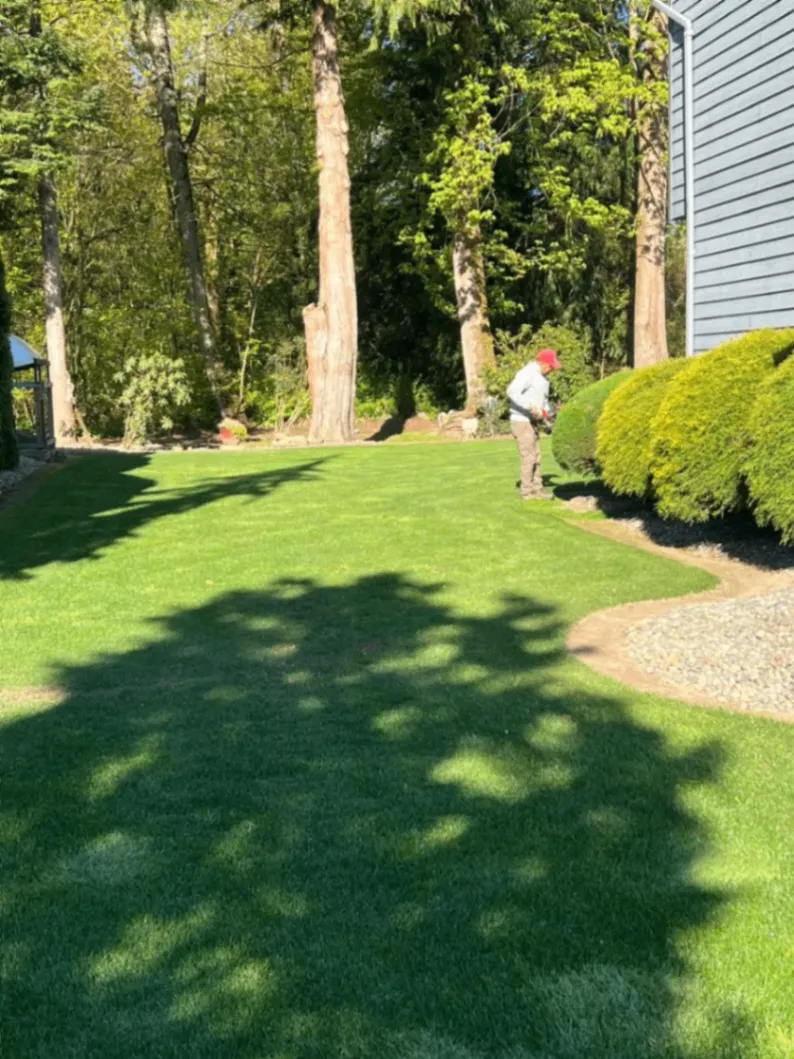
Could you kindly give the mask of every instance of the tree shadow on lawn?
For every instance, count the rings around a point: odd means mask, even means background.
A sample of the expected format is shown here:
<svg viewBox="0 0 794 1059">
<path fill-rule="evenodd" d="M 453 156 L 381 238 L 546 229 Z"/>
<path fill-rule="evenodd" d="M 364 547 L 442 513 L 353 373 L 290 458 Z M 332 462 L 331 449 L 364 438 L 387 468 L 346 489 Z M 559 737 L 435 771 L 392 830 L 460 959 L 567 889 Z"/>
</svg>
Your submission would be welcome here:
<svg viewBox="0 0 794 1059">
<path fill-rule="evenodd" d="M 145 525 L 159 518 L 183 513 L 229 497 L 242 496 L 258 499 L 287 484 L 317 479 L 321 467 L 330 457 L 317 458 L 297 465 L 253 473 L 209 478 L 183 488 L 162 490 L 154 479 L 133 474 L 150 463 L 147 455 L 87 455 L 59 473 L 35 494 L 35 501 L 13 506 L 0 520 L 0 579 L 26 579 L 32 569 L 53 562 L 72 562 L 100 558 L 103 550 L 121 539 L 132 537 Z"/>
<path fill-rule="evenodd" d="M 366 439 L 372 442 L 384 442 L 388 440 L 392 437 L 403 435 L 406 421 L 405 418 L 398 416 L 391 416 L 384 421 L 376 432 Z"/>
<path fill-rule="evenodd" d="M 464 617 L 442 604 L 438 589 L 388 573 L 338 588 L 287 580 L 267 592 L 236 592 L 162 620 L 151 644 L 61 674 L 64 699 L 51 710 L 9 721 L 0 732 L 3 821 L 0 879 L 5 1046 L 8 1056 L 153 1057 L 432 1059 L 695 1059 L 674 1041 L 675 991 L 688 977 L 676 945 L 681 932 L 708 923 L 728 896 L 695 884 L 690 869 L 707 848 L 707 835 L 682 803 L 681 788 L 714 781 L 721 763 L 718 745 L 674 753 L 658 732 L 637 723 L 616 700 L 586 692 L 562 670 L 561 625 L 552 608 L 527 598 L 507 598 L 491 617 Z M 752 1031 L 714 1015 L 722 1030 L 698 1056 L 753 1056 Z"/>
</svg>

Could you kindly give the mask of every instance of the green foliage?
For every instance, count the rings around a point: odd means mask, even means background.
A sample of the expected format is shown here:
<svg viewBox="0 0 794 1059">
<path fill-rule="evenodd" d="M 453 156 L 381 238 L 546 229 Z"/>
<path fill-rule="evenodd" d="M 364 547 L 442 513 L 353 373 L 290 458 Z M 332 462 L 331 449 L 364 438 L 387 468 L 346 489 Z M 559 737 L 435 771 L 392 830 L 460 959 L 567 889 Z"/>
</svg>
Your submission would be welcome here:
<svg viewBox="0 0 794 1059">
<path fill-rule="evenodd" d="M 512 71 L 504 69 L 492 89 L 493 71 L 482 69 L 474 76 L 465 76 L 461 85 L 445 93 L 443 119 L 433 138 L 433 144 L 425 159 L 426 168 L 417 179 L 428 191 L 426 212 L 417 230 L 407 228 L 401 235 L 402 241 L 411 248 L 417 265 L 434 291 L 437 306 L 451 314 L 456 311 L 451 294 L 449 241 L 455 237 L 474 247 L 490 265 L 514 276 L 520 276 L 526 269 L 526 259 L 509 245 L 505 232 L 495 228 L 496 214 L 491 203 L 498 160 L 510 153 L 511 146 L 495 124 L 492 115 L 504 107 L 512 91 Z M 446 235 L 434 245 L 433 229 L 438 222 Z M 440 278 L 434 281 L 434 267 Z"/>
<path fill-rule="evenodd" d="M 604 378 L 580 391 L 561 411 L 556 421 L 552 438 L 553 453 L 556 460 L 567 471 L 586 474 L 595 474 L 598 470 L 596 454 L 597 424 L 607 398 L 631 377 L 631 372 L 626 370 Z"/>
<path fill-rule="evenodd" d="M 15 389 L 12 390 L 14 420 L 18 434 L 31 434 L 36 430 L 35 413 L 35 402 L 33 393 L 28 390 Z M 21 373 L 24 377 L 25 373 Z"/>
<path fill-rule="evenodd" d="M 19 461 L 19 453 L 15 427 L 12 391 L 12 374 L 13 362 L 8 338 L 10 329 L 10 309 L 5 282 L 5 266 L 0 257 L 0 471 L 16 469 Z"/>
<path fill-rule="evenodd" d="M 85 134 L 101 117 L 103 92 L 89 79 L 82 80 L 84 49 L 78 35 L 62 32 L 60 13 L 45 1 L 35 4 L 22 0 L 3 0 L 0 39 L 0 203 L 7 206 L 8 200 L 43 173 L 51 173 L 67 164 L 70 147 L 78 136 Z"/>
<path fill-rule="evenodd" d="M 397 408 L 394 393 L 387 381 L 374 378 L 366 373 L 360 373 L 357 384 L 356 411 L 357 417 L 365 419 L 378 419 L 391 417 L 397 414 Z"/>
<path fill-rule="evenodd" d="M 771 525 L 781 532 L 785 543 L 794 543 L 794 357 L 791 357 L 766 378 L 759 388 L 759 392 L 751 412 L 749 426 L 750 445 L 745 464 L 745 472 L 756 519 L 763 525 Z"/>
<path fill-rule="evenodd" d="M 643 498 L 648 494 L 651 482 L 650 471 L 651 449 L 651 425 L 670 383 L 686 365 L 685 360 L 670 360 L 632 373 L 631 377 L 607 398 L 597 426 L 596 458 L 604 481 L 615 493 Z"/>
<path fill-rule="evenodd" d="M 259 426 L 280 430 L 306 416 L 310 410 L 306 381 L 306 359 L 304 341 L 284 339 L 271 345 L 251 340 L 243 351 L 237 404 L 246 417 Z"/>
<path fill-rule="evenodd" d="M 686 356 L 686 275 L 687 263 L 686 240 L 686 224 L 679 224 L 670 230 L 666 239 L 665 252 L 665 275 L 667 322 L 667 333 L 668 349 L 672 359 Z"/>
<path fill-rule="evenodd" d="M 413 386 L 413 394 L 414 414 L 424 416 L 431 419 L 435 419 L 442 410 L 430 386 L 425 383 L 420 383 Z"/>
<path fill-rule="evenodd" d="M 794 330 L 766 330 L 745 335 L 689 362 L 668 387 L 652 425 L 651 473 L 659 511 L 665 517 L 692 523 L 703 522 L 740 508 L 744 502 L 743 473 L 751 438 L 749 426 L 750 414 L 761 383 L 794 348 Z"/>
<path fill-rule="evenodd" d="M 375 376 L 365 368 L 359 375 L 357 387 L 356 412 L 357 417 L 365 419 L 383 419 L 396 416 L 406 420 L 416 415 L 423 415 L 432 419 L 436 417 L 440 410 L 430 387 L 426 384 L 414 384 L 407 374 L 401 373 L 393 380 Z"/>
<path fill-rule="evenodd" d="M 508 409 L 506 391 L 515 374 L 543 348 L 552 348 L 557 351 L 563 368 L 550 376 L 552 394 L 555 400 L 564 403 L 594 381 L 595 375 L 592 363 L 592 350 L 587 335 L 573 328 L 546 322 L 535 333 L 529 325 L 524 325 L 514 334 L 499 330 L 495 337 L 497 366 L 486 373 L 486 386 L 489 396 L 499 403 L 499 412 L 505 415 Z"/>
<path fill-rule="evenodd" d="M 160 353 L 130 357 L 121 372 L 117 373 L 116 380 L 123 388 L 117 402 L 124 413 L 124 440 L 127 445 L 141 444 L 154 439 L 160 434 L 172 430 L 175 424 L 174 415 L 176 411 L 188 405 L 191 395 L 184 364 L 180 359 L 174 360 Z"/>
<path fill-rule="evenodd" d="M 463 379 L 449 249 L 453 230 L 479 235 L 487 276 L 488 307 L 494 329 L 514 333 L 527 323 L 534 334 L 547 320 L 587 337 L 595 376 L 607 374 L 626 361 L 633 252 L 631 214 L 635 180 L 630 102 L 648 90 L 634 78 L 623 14 L 598 0 L 490 0 L 465 6 L 457 0 L 409 0 L 373 4 L 362 0 L 338 10 L 350 147 L 351 191 L 357 267 L 363 411 L 373 414 L 411 406 L 426 414 L 461 406 Z M 70 363 L 78 404 L 91 430 L 104 435 L 122 432 L 115 377 L 130 356 L 155 348 L 182 359 L 193 391 L 184 424 L 202 427 L 213 415 L 186 296 L 181 250 L 162 170 L 162 146 L 145 55 L 130 48 L 129 5 L 41 1 L 42 35 L 29 34 L 30 0 L 2 0 L 0 50 L 0 213 L 17 329 L 35 344 L 42 343 L 40 228 L 35 190 L 38 175 L 55 171 L 58 189 Z M 278 22 L 270 0 L 169 2 L 169 30 L 184 135 L 201 118 L 189 159 L 206 252 L 206 275 L 222 366 L 220 384 L 231 412 L 270 427 L 304 415 L 308 404 L 305 372 L 285 349 L 298 349 L 302 332 L 300 308 L 317 298 L 317 185 L 308 6 L 282 11 Z M 206 99 L 202 91 L 202 38 L 206 45 Z M 559 395 L 565 399 L 581 385 L 576 381 Z"/>
</svg>

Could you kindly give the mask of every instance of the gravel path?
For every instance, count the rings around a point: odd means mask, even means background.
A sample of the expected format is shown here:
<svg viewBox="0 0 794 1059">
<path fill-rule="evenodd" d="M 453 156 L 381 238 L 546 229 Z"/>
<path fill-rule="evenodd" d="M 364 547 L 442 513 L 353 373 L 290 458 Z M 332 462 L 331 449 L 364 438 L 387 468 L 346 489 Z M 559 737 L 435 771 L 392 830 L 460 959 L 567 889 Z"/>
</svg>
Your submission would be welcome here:
<svg viewBox="0 0 794 1059">
<path fill-rule="evenodd" d="M 41 461 L 31 459 L 27 457 L 21 457 L 18 469 L 14 471 L 0 471 L 0 497 L 9 492 L 29 476 L 42 468 L 43 465 Z"/>
<path fill-rule="evenodd" d="M 767 595 L 677 608 L 657 618 L 648 619 L 630 628 L 626 636 L 631 657 L 638 667 L 680 687 L 696 689 L 716 699 L 736 703 L 744 709 L 769 710 L 781 713 L 794 713 L 794 588 L 786 588 Z"/>
</svg>

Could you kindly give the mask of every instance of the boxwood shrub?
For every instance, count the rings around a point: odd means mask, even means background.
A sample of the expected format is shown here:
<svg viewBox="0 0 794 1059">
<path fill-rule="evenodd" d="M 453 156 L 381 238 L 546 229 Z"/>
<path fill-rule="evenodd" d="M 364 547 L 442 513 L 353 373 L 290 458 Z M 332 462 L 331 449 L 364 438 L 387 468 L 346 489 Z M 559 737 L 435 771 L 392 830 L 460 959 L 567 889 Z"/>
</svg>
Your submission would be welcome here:
<svg viewBox="0 0 794 1059">
<path fill-rule="evenodd" d="M 794 543 L 794 356 L 764 380 L 751 413 L 749 428 L 751 443 L 745 466 L 747 481 L 755 515 L 761 525 L 771 525 L 781 531 L 785 543 Z"/>
<path fill-rule="evenodd" d="M 652 425 L 651 470 L 653 487 L 660 515 L 688 522 L 703 522 L 741 507 L 744 499 L 744 470 L 750 444 L 750 414 L 762 383 L 794 348 L 794 329 L 777 331 L 767 330 L 748 334 L 689 362 L 668 387 Z"/>
<path fill-rule="evenodd" d="M 605 402 L 610 395 L 631 377 L 631 372 L 626 370 L 605 378 L 583 389 L 563 407 L 555 424 L 552 442 L 553 451 L 556 461 L 567 471 L 586 474 L 595 474 L 598 470 L 596 455 L 596 438 L 597 424 Z"/>
<path fill-rule="evenodd" d="M 666 361 L 634 372 L 630 378 L 607 398 L 597 428 L 596 458 L 604 481 L 615 493 L 642 498 L 649 493 L 650 479 L 651 440 L 650 427 L 669 384 L 687 364 L 684 359 Z"/>
</svg>

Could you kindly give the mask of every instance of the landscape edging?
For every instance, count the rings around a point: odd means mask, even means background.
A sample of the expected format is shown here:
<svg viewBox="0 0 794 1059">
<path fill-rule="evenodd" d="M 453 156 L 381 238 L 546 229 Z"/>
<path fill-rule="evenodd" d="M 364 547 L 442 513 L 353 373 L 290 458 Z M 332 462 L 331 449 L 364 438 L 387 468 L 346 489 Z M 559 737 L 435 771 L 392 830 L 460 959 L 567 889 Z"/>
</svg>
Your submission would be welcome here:
<svg viewBox="0 0 794 1059">
<path fill-rule="evenodd" d="M 794 715 L 766 709 L 747 708 L 706 695 L 696 688 L 686 688 L 640 668 L 632 658 L 626 640 L 629 629 L 645 620 L 662 616 L 675 609 L 743 598 L 763 596 L 782 588 L 794 587 L 794 570 L 767 571 L 733 560 L 705 556 L 655 544 L 612 521 L 600 522 L 575 521 L 579 529 L 703 570 L 719 579 L 715 588 L 683 596 L 625 604 L 593 613 L 574 625 L 567 636 L 566 645 L 569 653 L 601 675 L 609 677 L 638 691 L 697 706 L 728 711 L 748 716 L 761 716 L 785 723 L 794 723 Z"/>
</svg>

